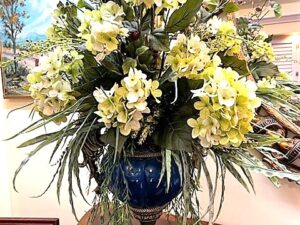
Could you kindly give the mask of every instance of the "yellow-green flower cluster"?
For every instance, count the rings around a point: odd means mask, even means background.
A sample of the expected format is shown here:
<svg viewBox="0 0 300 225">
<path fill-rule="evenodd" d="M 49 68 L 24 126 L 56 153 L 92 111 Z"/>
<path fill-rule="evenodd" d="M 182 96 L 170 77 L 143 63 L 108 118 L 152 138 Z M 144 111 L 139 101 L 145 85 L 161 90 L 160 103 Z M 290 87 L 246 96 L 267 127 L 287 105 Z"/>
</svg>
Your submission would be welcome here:
<svg viewBox="0 0 300 225">
<path fill-rule="evenodd" d="M 134 3 L 132 4 L 137 5 L 146 4 L 144 5 L 148 8 L 150 8 L 155 4 L 159 9 L 166 8 L 171 9 L 178 8 L 180 4 L 184 4 L 187 0 L 124 0 L 128 3 Z"/>
<path fill-rule="evenodd" d="M 254 61 L 256 60 L 261 61 L 271 62 L 275 60 L 275 56 L 271 43 L 266 42 L 263 40 L 257 40 L 253 41 L 249 41 L 247 45 L 248 47 L 248 49 L 251 55 L 251 60 Z"/>
<path fill-rule="evenodd" d="M 183 34 L 179 34 L 176 40 L 171 43 L 171 50 L 166 59 L 166 62 L 171 66 L 172 70 L 176 73 L 177 77 L 185 77 L 189 79 L 202 79 L 198 76 L 204 68 L 210 64 L 211 58 L 209 54 L 210 50 L 206 45 L 205 42 L 201 41 L 199 36 L 193 34 L 189 39 Z"/>
<path fill-rule="evenodd" d="M 258 88 L 276 88 L 277 84 L 277 82 L 274 78 L 268 77 L 267 78 L 263 78 L 263 79 L 258 81 L 257 84 Z"/>
<path fill-rule="evenodd" d="M 194 97 L 198 97 L 200 99 L 193 105 L 199 112 L 199 116 L 196 120 L 192 118 L 188 120 L 188 125 L 193 128 L 192 133 L 192 138 L 199 138 L 201 146 L 208 148 L 214 146 L 233 146 L 238 147 L 245 138 L 245 134 L 252 131 L 251 121 L 255 115 L 255 110 L 260 104 L 260 99 L 256 97 L 256 87 L 255 83 L 240 77 L 241 76 L 230 68 L 225 69 L 218 67 L 212 71 L 210 78 L 206 80 L 204 85 L 201 89 L 193 91 Z"/>
<path fill-rule="evenodd" d="M 97 54 L 97 59 L 101 61 L 105 58 L 105 56 L 118 49 L 119 42 L 118 38 L 122 36 L 127 36 L 128 30 L 124 28 L 122 22 L 123 22 L 124 12 L 122 7 L 111 1 L 106 2 L 108 3 L 103 3 L 98 9 L 93 11 L 87 10 L 85 11 L 83 20 L 81 22 L 81 26 L 79 27 L 80 35 L 83 39 L 87 40 L 86 44 L 86 48 L 94 54 Z"/>
<path fill-rule="evenodd" d="M 285 72 L 283 72 L 281 71 L 276 78 L 276 80 L 290 81 L 291 79 L 290 75 Z"/>
<path fill-rule="evenodd" d="M 74 102 L 75 98 L 72 94 L 72 89 L 71 82 L 67 79 L 73 80 L 74 83 L 78 81 L 78 75 L 82 62 L 82 56 L 78 55 L 78 53 L 72 50 L 71 53 L 67 53 L 67 52 L 58 47 L 51 52 L 41 58 L 39 66 L 33 69 L 27 77 L 29 84 L 28 90 L 31 92 L 31 96 L 34 100 L 34 106 L 35 110 L 39 112 L 43 116 L 48 116 L 61 111 Z M 63 59 L 68 56 L 69 63 L 65 63 Z M 61 75 L 62 72 L 64 75 L 64 79 Z"/>
<path fill-rule="evenodd" d="M 250 61 L 262 61 L 271 62 L 275 60 L 275 54 L 272 47 L 271 43 L 267 42 L 268 35 L 264 32 L 263 31 L 259 31 L 251 37 L 251 39 L 246 41 L 245 44 L 246 48 L 247 47 L 249 58 Z"/>
<path fill-rule="evenodd" d="M 160 83 L 156 80 L 147 80 L 147 76 L 139 70 L 131 68 L 128 75 L 121 82 L 121 86 L 115 84 L 111 90 L 107 91 L 100 89 L 94 90 L 94 96 L 99 104 L 98 105 L 98 111 L 95 113 L 101 117 L 99 121 L 104 123 L 107 128 L 113 127 L 117 127 L 120 129 L 120 133 L 126 136 L 129 135 L 132 131 L 136 131 L 140 130 L 141 126 L 141 122 L 143 118 L 143 114 L 151 112 L 148 106 L 147 100 L 150 95 L 159 103 L 158 96 L 159 98 L 162 94 L 161 90 L 158 89 Z"/>
<path fill-rule="evenodd" d="M 241 47 L 242 41 L 240 37 L 237 33 L 236 27 L 232 21 L 224 21 L 215 16 L 207 22 L 205 30 L 206 31 L 204 37 L 208 40 L 208 44 L 210 49 L 212 53 L 221 52 L 225 52 L 225 55 L 227 55 L 231 56 L 235 54 L 239 54 L 241 50 Z"/>
</svg>

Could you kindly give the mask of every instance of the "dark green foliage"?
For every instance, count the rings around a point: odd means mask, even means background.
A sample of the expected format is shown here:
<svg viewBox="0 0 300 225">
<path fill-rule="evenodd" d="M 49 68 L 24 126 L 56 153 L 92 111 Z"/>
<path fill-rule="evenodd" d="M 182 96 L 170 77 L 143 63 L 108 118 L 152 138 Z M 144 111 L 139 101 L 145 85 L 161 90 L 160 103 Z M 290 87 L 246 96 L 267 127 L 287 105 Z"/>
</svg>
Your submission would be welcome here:
<svg viewBox="0 0 300 225">
<path fill-rule="evenodd" d="M 278 66 L 274 65 L 276 64 L 265 62 L 266 61 L 262 61 L 258 62 L 249 64 L 249 69 L 250 67 L 251 72 L 257 81 L 260 78 L 269 76 L 270 77 L 275 77 L 279 75 L 279 71 Z"/>
<path fill-rule="evenodd" d="M 161 125 L 155 133 L 153 137 L 155 143 L 163 148 L 175 151 L 179 151 L 181 150 L 191 152 L 193 149 L 193 140 L 191 135 L 192 129 L 187 125 L 187 120 L 195 115 L 193 107 L 189 107 L 193 104 L 188 104 L 181 107 L 174 108 L 172 114 L 168 113 L 165 118 L 162 118 Z"/>
<path fill-rule="evenodd" d="M 233 13 L 239 10 L 239 6 L 235 3 L 233 2 L 229 2 L 224 6 L 223 11 L 223 12 L 228 13 Z"/>
<path fill-rule="evenodd" d="M 242 76 L 248 76 L 249 74 L 249 72 L 247 66 L 247 62 L 245 60 L 241 60 L 236 57 L 232 56 L 221 56 L 223 66 L 226 67 L 230 67 Z"/>
<path fill-rule="evenodd" d="M 193 17 L 194 17 L 199 10 L 201 6 L 203 1 L 201 0 L 187 0 L 187 1 L 183 6 L 178 9 L 174 11 L 170 18 L 166 27 L 166 32 L 173 33 L 183 30 L 189 26 Z"/>
</svg>

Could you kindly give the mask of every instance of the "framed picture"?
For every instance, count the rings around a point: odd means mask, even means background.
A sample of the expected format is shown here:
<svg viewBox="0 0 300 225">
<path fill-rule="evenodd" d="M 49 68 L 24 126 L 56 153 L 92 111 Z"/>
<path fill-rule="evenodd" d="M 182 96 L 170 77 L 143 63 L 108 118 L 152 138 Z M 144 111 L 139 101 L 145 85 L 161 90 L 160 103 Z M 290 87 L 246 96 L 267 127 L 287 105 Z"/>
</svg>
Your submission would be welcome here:
<svg viewBox="0 0 300 225">
<path fill-rule="evenodd" d="M 53 10 L 58 2 L 58 0 L 13 0 L 15 1 L 8 0 L 3 2 L 3 4 L 0 9 L 0 61 L 12 60 L 24 47 L 28 41 L 42 41 L 46 39 L 46 32 L 51 23 L 51 14 Z M 26 76 L 32 68 L 38 64 L 38 57 L 30 57 L 20 61 L 16 61 L 4 68 L 0 68 L 1 70 L 3 93 L 4 98 L 11 98 L 29 96 L 29 93 L 22 88 L 26 83 Z"/>
<path fill-rule="evenodd" d="M 28 92 L 23 88 L 26 84 L 27 83 L 26 78 L 31 68 L 32 68 L 38 63 L 34 63 L 34 61 L 38 61 L 38 59 L 28 58 L 27 59 L 13 63 L 10 64 L 3 68 L 1 68 L 2 87 L 3 93 L 3 97 L 6 98 L 10 98 L 29 97 L 29 92 Z M 2 46 L 1 48 L 0 46 L 0 59 L 1 61 L 5 61 L 11 58 L 12 56 L 11 49 L 6 48 Z"/>
<path fill-rule="evenodd" d="M 0 225 L 59 225 L 59 219 L 55 218 L 0 218 Z"/>
</svg>

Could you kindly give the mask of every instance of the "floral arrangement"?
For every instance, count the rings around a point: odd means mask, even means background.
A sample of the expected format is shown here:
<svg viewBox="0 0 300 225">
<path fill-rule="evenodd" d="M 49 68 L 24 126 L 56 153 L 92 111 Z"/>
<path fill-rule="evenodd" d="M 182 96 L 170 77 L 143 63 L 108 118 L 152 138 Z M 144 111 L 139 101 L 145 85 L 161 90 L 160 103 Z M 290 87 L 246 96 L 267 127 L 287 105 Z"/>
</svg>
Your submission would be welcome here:
<svg viewBox="0 0 300 225">
<path fill-rule="evenodd" d="M 131 224 L 131 214 L 126 202 L 110 196 L 110 176 L 99 176 L 108 173 L 119 164 L 120 157 L 144 151 L 161 151 L 163 158 L 162 174 L 166 174 L 167 180 L 171 179 L 171 160 L 175 161 L 184 180 L 181 194 L 172 202 L 168 210 L 181 215 L 183 225 L 189 216 L 197 222 L 208 213 L 211 224 L 219 214 L 224 198 L 224 181 L 228 170 L 247 190 L 254 185 L 250 171 L 261 172 L 278 186 L 278 179 L 286 178 L 299 182 L 300 176 L 290 171 L 275 155 L 283 155 L 276 147 L 279 143 L 292 141 L 291 136 L 261 127 L 257 121 L 266 114 L 278 119 L 279 125 L 297 136 L 300 132 L 295 123 L 300 112 L 300 106 L 295 96 L 300 84 L 292 81 L 273 64 L 274 56 L 270 41 L 271 37 L 263 33 L 259 24 L 260 15 L 254 14 L 249 18 L 244 17 L 233 19 L 231 13 L 238 11 L 238 4 L 231 1 L 173 0 L 81 0 L 76 4 L 71 2 L 59 3 L 53 14 L 54 21 L 48 32 L 48 38 L 46 42 L 29 43 L 27 47 L 17 58 L 41 53 L 40 65 L 32 70 L 28 77 L 28 86 L 33 102 L 32 114 L 38 113 L 42 118 L 12 137 L 35 130 L 50 123 L 65 124 L 63 128 L 51 133 L 46 133 L 25 142 L 18 147 L 37 145 L 16 171 L 16 176 L 24 165 L 45 146 L 55 142 L 51 162 L 59 154 L 57 170 L 46 192 L 57 176 L 57 186 L 59 195 L 64 172 L 68 173 L 70 203 L 75 214 L 73 199 L 73 178 L 75 176 L 80 193 L 84 196 L 80 181 L 80 167 L 86 167 L 90 170 L 91 178 L 95 178 L 98 184 L 95 204 L 99 203 L 103 210 L 112 209 L 110 224 Z M 201 190 L 200 176 L 205 176 L 209 188 L 210 204 L 206 213 L 200 212 L 197 191 Z M 216 166 L 216 174 L 212 177 L 207 166 L 206 158 L 212 158 Z M 221 193 L 220 205 L 216 214 L 214 207 L 218 185 Z M 279 6 L 272 1 L 271 5 L 278 14 Z M 86 148 L 87 141 L 89 146 L 96 146 L 96 152 Z M 273 164 L 265 163 L 264 158 Z M 94 140 L 89 138 L 94 133 Z"/>
</svg>

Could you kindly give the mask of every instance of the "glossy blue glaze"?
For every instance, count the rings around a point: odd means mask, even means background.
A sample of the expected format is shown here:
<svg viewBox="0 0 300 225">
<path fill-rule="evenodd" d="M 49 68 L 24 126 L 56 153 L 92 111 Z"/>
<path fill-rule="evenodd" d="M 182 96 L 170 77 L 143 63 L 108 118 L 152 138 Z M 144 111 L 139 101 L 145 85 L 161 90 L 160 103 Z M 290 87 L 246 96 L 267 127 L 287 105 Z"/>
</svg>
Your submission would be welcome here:
<svg viewBox="0 0 300 225">
<path fill-rule="evenodd" d="M 172 201 L 182 190 L 182 184 L 178 168 L 173 159 L 171 166 L 172 170 L 171 175 L 170 187 L 168 193 L 166 190 L 167 184 L 166 173 L 164 176 L 159 186 L 158 187 L 162 166 L 162 157 L 157 157 L 155 158 L 128 158 L 126 159 L 122 158 L 118 167 L 114 169 L 112 176 L 112 182 L 110 189 L 122 202 L 128 197 L 127 201 L 132 208 L 152 208 L 162 206 Z M 126 189 L 126 181 L 128 187 Z M 128 190 L 128 194 L 127 194 L 126 190 Z"/>
</svg>

